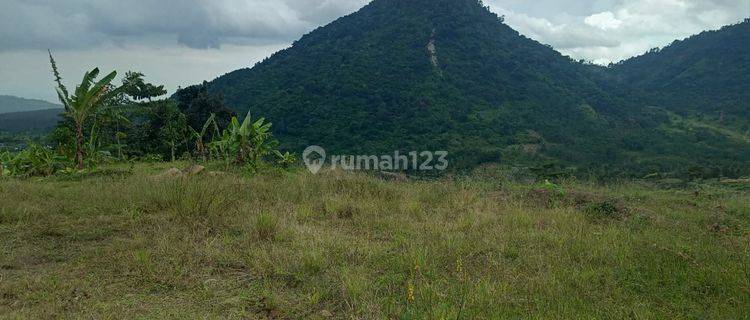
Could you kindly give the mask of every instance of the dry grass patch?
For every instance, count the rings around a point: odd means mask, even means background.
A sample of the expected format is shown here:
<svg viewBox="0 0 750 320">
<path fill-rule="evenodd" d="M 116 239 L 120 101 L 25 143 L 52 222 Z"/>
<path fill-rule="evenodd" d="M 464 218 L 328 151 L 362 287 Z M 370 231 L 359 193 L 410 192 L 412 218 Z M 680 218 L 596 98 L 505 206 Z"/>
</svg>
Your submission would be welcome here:
<svg viewBox="0 0 750 320">
<path fill-rule="evenodd" d="M 82 179 L 0 180 L 0 315 L 12 318 L 226 318 L 348 319 L 421 318 L 439 319 L 560 318 L 742 318 L 750 309 L 750 253 L 750 196 L 745 192 L 707 186 L 697 196 L 690 190 L 664 190 L 636 183 L 607 186 L 570 182 L 562 183 L 563 195 L 552 200 L 533 194 L 535 186 L 480 178 L 433 181 L 386 181 L 365 175 L 331 172 L 316 176 L 304 173 L 276 173 L 247 177 L 233 174 L 156 181 L 147 177 L 160 168 L 136 167 L 133 175 L 98 176 Z"/>
</svg>

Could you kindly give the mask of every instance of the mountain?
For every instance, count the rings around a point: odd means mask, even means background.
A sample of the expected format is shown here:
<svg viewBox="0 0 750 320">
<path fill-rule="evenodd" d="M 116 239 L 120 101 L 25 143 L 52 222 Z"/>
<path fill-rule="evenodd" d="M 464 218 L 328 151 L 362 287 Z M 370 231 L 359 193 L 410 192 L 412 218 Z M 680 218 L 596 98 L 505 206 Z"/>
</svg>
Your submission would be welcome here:
<svg viewBox="0 0 750 320">
<path fill-rule="evenodd" d="M 61 105 L 48 102 L 42 100 L 28 99 L 12 96 L 4 95 L 0 95 L 0 114 L 6 113 L 19 112 L 32 111 L 50 109 L 62 109 Z"/>
<path fill-rule="evenodd" d="M 448 150 L 453 166 L 469 168 L 488 162 L 519 166 L 563 167 L 568 170 L 639 174 L 680 170 L 696 166 L 725 166 L 740 164 L 743 169 L 750 159 L 748 142 L 734 133 L 701 125 L 698 135 L 693 129 L 696 124 L 664 108 L 631 97 L 629 93 L 637 90 L 623 85 L 611 69 L 581 64 L 561 55 L 550 47 L 522 36 L 476 0 L 375 0 L 357 12 L 339 19 L 304 36 L 291 46 L 251 68 L 234 71 L 204 85 L 212 92 L 223 95 L 231 108 L 242 114 L 249 110 L 252 114 L 265 116 L 274 123 L 274 130 L 285 148 L 300 151 L 308 145 L 317 144 L 334 153 L 357 154 L 386 154 L 395 151 Z"/>
<path fill-rule="evenodd" d="M 743 22 L 725 27 L 719 30 L 704 32 L 681 41 L 677 41 L 662 49 L 655 49 L 644 55 L 632 58 L 612 66 L 614 74 L 622 81 L 648 97 L 648 101 L 658 104 L 678 113 L 688 115 L 697 115 L 729 124 L 738 124 L 748 131 L 750 122 L 750 59 L 750 18 Z"/>
<path fill-rule="evenodd" d="M 54 108 L 56 109 L 39 110 L 22 112 L 17 112 L 0 114 L 0 132 L 35 134 L 44 134 L 51 131 L 57 124 L 63 111 L 63 109 Z"/>
</svg>

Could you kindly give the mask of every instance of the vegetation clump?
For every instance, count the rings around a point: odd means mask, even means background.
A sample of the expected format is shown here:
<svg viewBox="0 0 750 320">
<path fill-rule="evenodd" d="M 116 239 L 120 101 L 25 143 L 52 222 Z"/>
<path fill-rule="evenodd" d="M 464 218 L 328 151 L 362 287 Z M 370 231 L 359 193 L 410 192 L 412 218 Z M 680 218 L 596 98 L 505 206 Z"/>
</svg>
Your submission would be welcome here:
<svg viewBox="0 0 750 320">
<path fill-rule="evenodd" d="M 0 153 L 0 176 L 6 175 L 27 177 L 32 176 L 49 176 L 65 169 L 65 158 L 44 147 L 37 144 L 32 144 L 16 154 L 12 154 L 9 152 Z"/>
<path fill-rule="evenodd" d="M 584 212 L 591 218 L 596 220 L 613 219 L 619 219 L 623 218 L 626 213 L 627 215 L 627 208 L 619 201 L 612 199 L 606 199 L 606 200 L 590 203 L 585 207 Z"/>
<path fill-rule="evenodd" d="M 260 212 L 254 219 L 254 228 L 256 236 L 261 240 L 265 241 L 269 241 L 275 239 L 279 228 L 279 224 L 278 217 L 270 213 L 266 212 Z"/>
</svg>

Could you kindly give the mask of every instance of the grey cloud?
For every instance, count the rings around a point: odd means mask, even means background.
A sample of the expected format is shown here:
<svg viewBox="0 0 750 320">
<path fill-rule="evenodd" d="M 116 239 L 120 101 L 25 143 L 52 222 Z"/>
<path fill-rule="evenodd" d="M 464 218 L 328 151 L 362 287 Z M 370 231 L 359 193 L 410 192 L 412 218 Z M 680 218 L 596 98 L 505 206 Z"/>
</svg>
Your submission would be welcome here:
<svg viewBox="0 0 750 320">
<path fill-rule="evenodd" d="M 221 44 L 219 38 L 215 34 L 205 33 L 183 33 L 178 36 L 178 42 L 192 48 L 206 49 L 210 48 L 217 49 L 219 48 Z"/>
<path fill-rule="evenodd" d="M 121 0 L 3 0 L 0 5 L 0 50 L 58 48 L 68 49 L 83 48 L 98 44 L 109 43 L 117 44 L 124 41 L 138 41 L 143 37 L 158 36 L 175 38 L 181 44 L 194 48 L 218 48 L 221 44 L 234 43 L 251 43 L 258 41 L 288 42 L 307 31 L 352 11 L 365 4 L 367 0 L 286 0 L 278 1 L 256 0 Z"/>
<path fill-rule="evenodd" d="M 274 43 L 288 43 L 306 32 L 351 12 L 366 4 L 369 0 L 72 0 L 1 0 L 0 5 L 0 51 L 27 49 L 85 49 L 100 45 L 122 46 L 129 44 L 156 46 L 172 46 L 179 44 L 192 48 L 218 48 L 224 44 L 252 45 Z M 567 53 L 593 60 L 611 60 L 645 51 L 650 47 L 665 45 L 671 40 L 740 20 L 750 15 L 750 0 L 580 0 L 572 1 L 550 0 L 484 0 L 494 11 L 507 16 L 508 23 L 522 33 Z M 596 53 L 608 53 L 605 57 L 589 55 Z"/>
<path fill-rule="evenodd" d="M 249 66 L 288 45 L 302 34 L 358 9 L 370 0 L 0 0 L 0 92 L 55 100 L 56 94 L 51 88 L 51 78 L 45 49 L 52 48 L 64 75 L 76 75 L 97 65 L 105 70 L 141 70 L 156 82 L 166 84 L 170 89 L 199 82 L 236 69 Z M 715 29 L 750 16 L 750 0 L 484 0 L 497 14 L 504 14 L 509 25 L 525 35 L 552 46 L 573 58 L 605 63 L 621 60 L 707 29 Z M 201 50 L 207 48 L 221 48 L 217 50 Z"/>
</svg>

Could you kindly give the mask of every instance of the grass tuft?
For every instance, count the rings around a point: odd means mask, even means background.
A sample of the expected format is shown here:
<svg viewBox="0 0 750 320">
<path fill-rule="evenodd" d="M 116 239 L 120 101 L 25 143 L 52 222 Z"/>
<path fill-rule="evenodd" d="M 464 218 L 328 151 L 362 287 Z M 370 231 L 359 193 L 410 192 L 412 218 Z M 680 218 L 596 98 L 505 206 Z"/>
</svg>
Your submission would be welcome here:
<svg viewBox="0 0 750 320">
<path fill-rule="evenodd" d="M 275 240 L 278 234 L 279 228 L 279 219 L 274 215 L 267 212 L 261 212 L 255 217 L 254 222 L 254 228 L 255 234 L 259 240 L 266 241 L 270 241 Z"/>
</svg>

